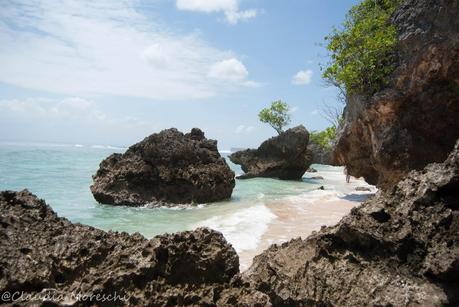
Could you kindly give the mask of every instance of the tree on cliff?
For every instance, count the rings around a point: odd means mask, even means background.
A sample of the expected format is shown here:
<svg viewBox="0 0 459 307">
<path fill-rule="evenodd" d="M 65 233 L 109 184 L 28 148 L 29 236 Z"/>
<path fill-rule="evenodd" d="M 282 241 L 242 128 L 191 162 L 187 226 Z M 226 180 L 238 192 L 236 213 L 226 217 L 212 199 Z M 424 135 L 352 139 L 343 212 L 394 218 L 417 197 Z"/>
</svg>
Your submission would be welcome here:
<svg viewBox="0 0 459 307">
<path fill-rule="evenodd" d="M 269 125 L 273 128 L 280 134 L 283 132 L 283 128 L 289 124 L 291 120 L 289 112 L 289 105 L 281 100 L 276 101 L 272 102 L 270 107 L 262 109 L 258 115 L 261 122 L 270 124 Z"/>
<path fill-rule="evenodd" d="M 364 0 L 359 4 L 354 6 L 349 12 L 341 29 L 334 29 L 330 35 L 325 38 L 328 43 L 326 47 L 330 53 L 330 62 L 323 67 L 323 77 L 330 84 L 338 87 L 344 95 L 357 94 L 372 94 L 378 90 L 387 83 L 386 77 L 395 69 L 394 63 L 395 59 L 394 48 L 397 40 L 395 26 L 389 22 L 392 15 L 402 0 Z"/>
</svg>

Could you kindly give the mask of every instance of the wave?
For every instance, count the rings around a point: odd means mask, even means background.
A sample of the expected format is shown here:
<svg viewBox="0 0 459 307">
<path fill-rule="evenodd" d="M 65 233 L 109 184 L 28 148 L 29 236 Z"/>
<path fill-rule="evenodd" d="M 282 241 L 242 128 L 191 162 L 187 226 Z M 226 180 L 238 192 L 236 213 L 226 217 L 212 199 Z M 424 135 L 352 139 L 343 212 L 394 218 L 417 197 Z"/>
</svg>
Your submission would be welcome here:
<svg viewBox="0 0 459 307">
<path fill-rule="evenodd" d="M 221 232 L 227 240 L 234 247 L 237 252 L 256 249 L 262 236 L 268 228 L 269 223 L 277 217 L 264 204 L 256 204 L 254 206 L 242 209 L 230 214 L 216 216 L 192 225 L 193 228 L 200 227 L 208 227 Z"/>
<path fill-rule="evenodd" d="M 89 147 L 96 149 L 111 149 L 120 150 L 124 150 L 128 149 L 126 147 L 122 147 L 107 145 L 92 145 Z"/>
</svg>

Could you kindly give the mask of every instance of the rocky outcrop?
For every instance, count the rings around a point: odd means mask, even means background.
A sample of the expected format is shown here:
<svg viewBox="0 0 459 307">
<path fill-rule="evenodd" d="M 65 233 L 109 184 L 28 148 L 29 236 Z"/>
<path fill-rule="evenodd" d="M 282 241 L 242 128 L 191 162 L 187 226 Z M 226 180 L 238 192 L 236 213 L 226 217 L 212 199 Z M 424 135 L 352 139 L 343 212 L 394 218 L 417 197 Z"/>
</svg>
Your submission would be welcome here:
<svg viewBox="0 0 459 307">
<path fill-rule="evenodd" d="M 219 153 L 217 149 L 217 141 L 206 139 L 202 131 L 194 127 L 189 134 L 184 134 L 173 128 L 151 135 L 140 142 L 131 146 L 124 154 L 113 154 L 101 162 L 99 170 L 93 177 L 94 183 L 91 187 L 91 191 L 98 202 L 106 204 L 137 206 L 148 204 L 155 206 L 190 203 L 204 203 L 217 201 L 230 198 L 235 184 L 234 174 Z"/>
<path fill-rule="evenodd" d="M 66 219 L 58 217 L 46 203 L 25 190 L 21 192 L 0 192 L 0 291 L 2 303 L 14 301 L 21 305 L 28 304 L 51 305 L 50 302 L 41 302 L 41 298 L 47 297 L 53 304 L 83 306 L 95 305 L 114 306 L 154 306 L 197 305 L 214 306 L 218 305 L 269 306 L 269 300 L 266 295 L 242 286 L 235 276 L 239 270 L 239 261 L 235 250 L 226 242 L 221 233 L 205 228 L 173 234 L 161 235 L 148 240 L 139 234 L 130 235 L 126 233 L 107 232 L 79 224 L 73 224 Z M 4 294 L 19 293 L 13 297 Z M 20 293 L 26 301 L 21 302 Z"/>
<path fill-rule="evenodd" d="M 443 164 L 431 164 L 421 171 L 413 171 L 390 191 L 380 191 L 371 199 L 354 209 L 335 226 L 325 227 L 305 240 L 295 239 L 281 245 L 273 245 L 254 259 L 254 263 L 244 275 L 244 279 L 256 289 L 269 295 L 274 306 L 435 306 L 459 304 L 459 141 L 448 159 Z"/>
<path fill-rule="evenodd" d="M 308 150 L 309 150 L 312 156 L 312 164 L 332 165 L 332 148 L 325 148 L 318 144 L 313 142 L 310 142 L 308 146 Z"/>
<path fill-rule="evenodd" d="M 266 177 L 277 178 L 287 180 L 296 180 L 301 178 L 310 165 L 312 160 L 311 154 L 307 149 L 309 138 L 309 134 L 305 127 L 301 125 L 287 130 L 279 135 L 265 141 L 256 149 L 249 149 L 233 153 L 229 157 L 232 162 L 240 165 L 245 174 L 237 178 L 243 179 L 257 177 Z"/>
<path fill-rule="evenodd" d="M 456 140 L 459 136 L 459 17 L 459 2 L 452 0 L 406 0 L 394 14 L 392 20 L 398 30 L 398 42 L 396 47 L 397 69 L 389 78 L 391 85 L 370 97 L 357 96 L 349 97 L 345 110 L 345 126 L 337 143 L 334 157 L 337 162 L 346 165 L 349 173 L 356 177 L 364 177 L 367 182 L 386 188 L 393 186 L 411 170 L 420 170 L 430 162 L 440 162 L 444 160 L 453 147 Z"/>
</svg>

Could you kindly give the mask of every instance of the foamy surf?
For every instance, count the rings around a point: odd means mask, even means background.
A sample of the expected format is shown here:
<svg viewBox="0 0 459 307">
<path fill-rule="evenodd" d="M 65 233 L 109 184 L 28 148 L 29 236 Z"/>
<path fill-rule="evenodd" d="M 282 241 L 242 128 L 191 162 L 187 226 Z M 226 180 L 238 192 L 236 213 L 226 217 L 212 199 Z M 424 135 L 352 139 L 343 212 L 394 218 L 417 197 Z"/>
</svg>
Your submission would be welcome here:
<svg viewBox="0 0 459 307">
<path fill-rule="evenodd" d="M 215 216 L 200 222 L 193 225 L 192 228 L 201 227 L 208 227 L 216 230 L 222 232 L 228 242 L 232 244 L 232 245 L 238 253 L 249 250 L 253 250 L 256 249 L 262 236 L 268 228 L 268 226 L 276 216 L 263 204 L 257 204 L 247 208 L 241 209 L 235 212 L 227 214 Z"/>
</svg>

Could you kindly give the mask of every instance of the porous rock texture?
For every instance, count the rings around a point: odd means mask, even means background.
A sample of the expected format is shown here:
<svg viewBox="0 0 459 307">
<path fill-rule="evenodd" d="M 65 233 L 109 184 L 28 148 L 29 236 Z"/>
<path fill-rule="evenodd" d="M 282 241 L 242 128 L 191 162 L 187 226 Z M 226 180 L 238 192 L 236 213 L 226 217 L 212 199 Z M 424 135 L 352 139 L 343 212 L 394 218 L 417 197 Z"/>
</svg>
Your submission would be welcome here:
<svg viewBox="0 0 459 307">
<path fill-rule="evenodd" d="M 62 305 L 83 306 L 94 305 L 117 306 L 174 306 L 178 305 L 225 306 L 237 305 L 244 306 L 269 306 L 269 300 L 266 295 L 242 286 L 235 276 L 239 271 L 239 261 L 235 250 L 226 242 L 221 233 L 205 228 L 199 228 L 195 230 L 158 236 L 148 240 L 139 234 L 130 235 L 126 233 L 107 232 L 79 224 L 74 224 L 64 218 L 58 217 L 46 203 L 25 190 L 20 192 L 5 191 L 0 193 L 0 294 L 2 294 L 2 303 L 9 303 L 4 293 L 24 292 L 24 296 L 29 295 L 49 295 L 53 301 L 44 302 L 37 299 L 30 301 L 14 301 L 20 305 Z M 97 300 L 97 295 L 106 297 L 116 294 L 119 298 L 115 301 L 105 301 Z M 54 301 L 62 296 L 62 300 Z M 236 280 L 232 286 L 232 279 Z"/>
<path fill-rule="evenodd" d="M 322 146 L 314 142 L 309 142 L 308 149 L 310 152 L 312 156 L 312 164 L 316 164 L 331 165 L 333 164 L 332 155 L 332 148 L 325 148 Z"/>
<path fill-rule="evenodd" d="M 217 141 L 206 139 L 203 132 L 195 127 L 190 133 L 184 134 L 173 128 L 150 135 L 142 141 L 133 145 L 123 154 L 116 153 L 103 160 L 97 172 L 93 177 L 94 182 L 91 188 L 92 193 L 97 201 L 104 204 L 139 206 L 147 204 L 151 206 L 169 206 L 175 204 L 204 203 L 212 202 L 230 198 L 235 185 L 234 174 L 219 153 L 217 147 Z"/>
<path fill-rule="evenodd" d="M 442 164 L 430 164 L 423 170 L 410 172 L 408 176 L 389 191 L 380 191 L 373 197 L 354 209 L 334 227 L 324 227 L 304 240 L 297 238 L 281 245 L 273 245 L 254 259 L 254 263 L 244 274 L 244 279 L 256 289 L 269 295 L 273 306 L 437 306 L 445 305 L 456 306 L 459 302 L 459 141 L 448 159 Z"/>
<path fill-rule="evenodd" d="M 256 149 L 249 149 L 233 153 L 229 157 L 232 162 L 240 165 L 245 174 L 237 178 L 244 179 L 259 177 L 268 177 L 286 180 L 297 180 L 301 178 L 312 162 L 312 156 L 308 149 L 309 133 L 304 126 L 301 125 L 284 131 L 280 134 L 265 141 Z"/>
<path fill-rule="evenodd" d="M 397 60 L 396 69 L 388 78 L 390 85 L 370 97 L 356 95 L 348 97 L 344 115 L 345 124 L 338 140 L 334 154 L 336 163 L 346 166 L 350 175 L 357 177 L 364 177 L 368 183 L 377 185 L 381 188 L 387 189 L 394 185 L 411 170 L 420 170 L 430 162 L 442 162 L 452 149 L 459 134 L 459 0 L 406 0 L 395 12 L 391 21 L 397 27 L 398 39 L 395 50 Z"/>
</svg>

